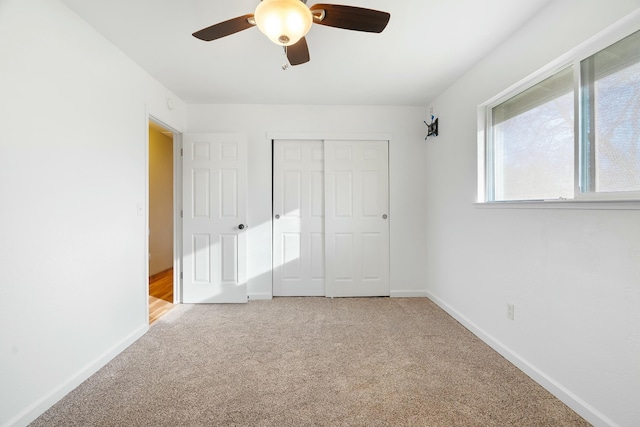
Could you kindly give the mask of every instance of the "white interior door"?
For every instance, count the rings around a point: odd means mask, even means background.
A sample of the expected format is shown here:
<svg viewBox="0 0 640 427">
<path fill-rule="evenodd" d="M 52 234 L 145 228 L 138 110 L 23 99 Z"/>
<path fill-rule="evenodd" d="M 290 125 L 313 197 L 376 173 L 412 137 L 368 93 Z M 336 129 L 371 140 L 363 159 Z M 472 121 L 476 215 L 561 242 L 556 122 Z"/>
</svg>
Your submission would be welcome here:
<svg viewBox="0 0 640 427">
<path fill-rule="evenodd" d="M 325 218 L 326 296 L 331 297 L 368 296 L 386 296 L 390 295 L 389 274 L 389 250 L 388 141 L 328 141 L 324 142 L 325 164 Z"/>
<path fill-rule="evenodd" d="M 182 302 L 187 303 L 247 303 L 246 276 L 246 174 L 247 170 L 246 141 L 242 135 L 230 134 L 185 134 L 183 141 L 183 276 Z"/>
<path fill-rule="evenodd" d="M 322 141 L 307 141 L 275 140 L 274 145 L 273 232 L 273 296 L 325 296 L 324 229 L 324 154 Z"/>
</svg>

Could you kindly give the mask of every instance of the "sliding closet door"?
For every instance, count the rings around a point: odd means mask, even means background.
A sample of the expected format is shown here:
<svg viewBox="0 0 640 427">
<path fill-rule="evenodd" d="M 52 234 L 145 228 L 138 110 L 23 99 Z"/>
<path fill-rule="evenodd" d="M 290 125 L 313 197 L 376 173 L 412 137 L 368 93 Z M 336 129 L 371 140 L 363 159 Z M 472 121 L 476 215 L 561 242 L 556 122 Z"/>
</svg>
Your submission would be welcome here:
<svg viewBox="0 0 640 427">
<path fill-rule="evenodd" d="M 322 141 L 309 141 L 275 140 L 274 145 L 273 219 L 273 296 L 325 296 L 324 232 L 324 196 L 323 147 Z"/>
<path fill-rule="evenodd" d="M 388 141 L 328 141 L 324 141 L 325 164 L 325 243 L 326 265 L 326 296 L 331 297 L 366 296 L 386 296 L 390 295 L 389 274 L 389 256 Z"/>
</svg>

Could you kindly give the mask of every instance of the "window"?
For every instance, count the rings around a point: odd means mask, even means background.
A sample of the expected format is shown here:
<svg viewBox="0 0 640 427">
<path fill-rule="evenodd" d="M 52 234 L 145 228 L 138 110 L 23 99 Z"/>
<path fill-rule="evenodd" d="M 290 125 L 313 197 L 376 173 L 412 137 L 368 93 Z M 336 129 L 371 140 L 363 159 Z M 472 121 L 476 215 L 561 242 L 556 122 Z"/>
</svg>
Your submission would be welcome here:
<svg viewBox="0 0 640 427">
<path fill-rule="evenodd" d="M 494 200 L 518 200 L 564 198 L 572 197 L 574 188 L 574 123 L 573 68 L 569 67 L 502 103 L 492 108 L 493 158 L 494 182 Z"/>
<path fill-rule="evenodd" d="M 584 147 L 584 173 L 581 184 L 584 192 L 603 192 L 636 191 L 640 190 L 640 31 L 628 37 L 586 59 L 581 62 L 581 103 L 583 118 L 581 147 Z"/>
<path fill-rule="evenodd" d="M 517 92 L 513 91 L 481 107 L 485 119 L 486 139 L 485 144 L 486 201 L 514 201 L 584 199 L 598 195 L 613 198 L 629 197 L 640 198 L 640 31 L 639 31 L 590 56 L 573 58 L 544 79 Z"/>
</svg>

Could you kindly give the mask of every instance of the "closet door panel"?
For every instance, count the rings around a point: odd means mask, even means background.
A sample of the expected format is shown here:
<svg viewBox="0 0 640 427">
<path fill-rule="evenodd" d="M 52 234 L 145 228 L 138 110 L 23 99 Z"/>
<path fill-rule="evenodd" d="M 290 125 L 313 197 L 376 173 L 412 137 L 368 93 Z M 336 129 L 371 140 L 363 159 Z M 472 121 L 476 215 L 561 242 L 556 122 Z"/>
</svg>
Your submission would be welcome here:
<svg viewBox="0 0 640 427">
<path fill-rule="evenodd" d="M 389 219 L 388 172 L 388 141 L 332 141 L 328 140 L 324 142 L 325 156 L 325 233 L 326 293 L 328 297 L 386 296 L 390 295 L 389 272 Z"/>
</svg>

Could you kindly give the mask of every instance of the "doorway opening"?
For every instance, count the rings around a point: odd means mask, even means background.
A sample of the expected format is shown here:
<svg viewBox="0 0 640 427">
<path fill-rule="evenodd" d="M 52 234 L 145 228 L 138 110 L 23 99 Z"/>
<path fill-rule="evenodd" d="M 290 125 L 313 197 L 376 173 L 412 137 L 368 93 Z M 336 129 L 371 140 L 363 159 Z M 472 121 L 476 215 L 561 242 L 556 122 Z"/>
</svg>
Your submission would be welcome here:
<svg viewBox="0 0 640 427">
<path fill-rule="evenodd" d="M 149 325 L 151 325 L 170 310 L 174 304 L 180 301 L 179 294 L 180 251 L 178 234 L 179 230 L 179 221 L 178 210 L 179 190 L 178 181 L 179 173 L 178 138 L 173 130 L 150 118 L 148 125 L 148 256 Z"/>
</svg>

